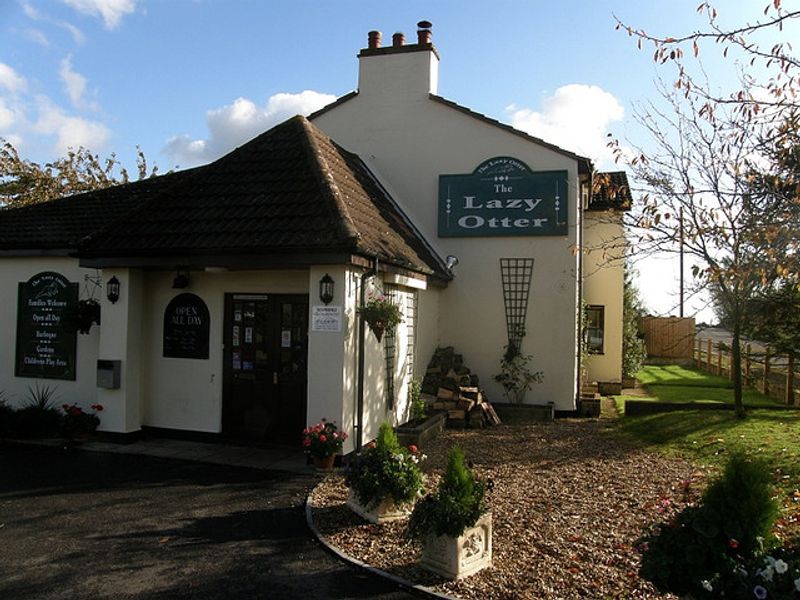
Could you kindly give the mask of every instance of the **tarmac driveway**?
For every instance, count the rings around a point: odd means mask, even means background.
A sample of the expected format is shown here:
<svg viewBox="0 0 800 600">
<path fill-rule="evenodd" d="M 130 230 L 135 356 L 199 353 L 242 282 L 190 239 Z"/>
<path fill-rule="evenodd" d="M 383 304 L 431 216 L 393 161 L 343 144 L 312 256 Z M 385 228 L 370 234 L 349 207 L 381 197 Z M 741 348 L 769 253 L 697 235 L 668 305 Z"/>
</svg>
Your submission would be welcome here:
<svg viewBox="0 0 800 600">
<path fill-rule="evenodd" d="M 312 538 L 305 525 L 303 504 L 307 490 L 316 482 L 314 476 L 179 461 L 140 456 L 0 445 L 0 598 L 49 600 L 85 598 L 188 599 L 248 598 L 290 599 L 297 598 L 376 598 L 392 600 L 414 597 L 379 579 L 346 566 L 325 552 Z"/>
</svg>

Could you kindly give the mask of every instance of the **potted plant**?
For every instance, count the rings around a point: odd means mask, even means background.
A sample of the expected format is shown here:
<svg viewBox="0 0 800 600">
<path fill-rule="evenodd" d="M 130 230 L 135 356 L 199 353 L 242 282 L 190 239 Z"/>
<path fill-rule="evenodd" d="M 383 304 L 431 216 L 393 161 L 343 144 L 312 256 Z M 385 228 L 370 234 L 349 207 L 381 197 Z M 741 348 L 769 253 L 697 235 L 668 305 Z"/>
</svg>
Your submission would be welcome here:
<svg viewBox="0 0 800 600">
<path fill-rule="evenodd" d="M 94 411 L 90 413 L 85 411 L 75 403 L 71 404 L 63 404 L 62 407 L 64 414 L 62 422 L 62 434 L 67 440 L 74 441 L 82 441 L 88 439 L 96 430 L 100 423 L 97 413 L 103 410 L 102 404 L 93 404 L 89 407 Z"/>
<path fill-rule="evenodd" d="M 492 520 L 484 499 L 486 486 L 482 481 L 476 480 L 465 462 L 463 452 L 456 446 L 449 452 L 447 468 L 436 493 L 430 494 L 415 504 L 409 523 L 409 533 L 412 538 L 423 540 L 424 544 L 421 564 L 424 568 L 450 579 L 458 579 L 469 576 L 490 565 L 492 558 Z"/>
<path fill-rule="evenodd" d="M 426 457 L 421 454 L 416 446 L 404 447 L 399 444 L 396 434 L 388 423 L 383 423 L 380 428 L 377 440 L 369 444 L 352 461 L 346 473 L 346 483 L 350 490 L 350 497 L 347 504 L 355 512 L 372 523 L 379 523 L 404 518 L 409 514 L 411 504 L 418 498 L 423 486 L 423 476 L 418 465 Z"/>
<path fill-rule="evenodd" d="M 358 308 L 357 312 L 362 316 L 380 342 L 385 331 L 391 332 L 395 329 L 396 325 L 402 322 L 402 314 L 399 307 L 386 298 L 381 297 L 369 299 L 363 306 Z"/>
<path fill-rule="evenodd" d="M 333 466 L 337 454 L 341 452 L 343 443 L 348 437 L 346 432 L 338 430 L 335 422 L 330 422 L 323 418 L 320 422 L 303 430 L 303 442 L 304 452 L 311 457 L 316 467 L 322 470 L 330 470 Z"/>
</svg>

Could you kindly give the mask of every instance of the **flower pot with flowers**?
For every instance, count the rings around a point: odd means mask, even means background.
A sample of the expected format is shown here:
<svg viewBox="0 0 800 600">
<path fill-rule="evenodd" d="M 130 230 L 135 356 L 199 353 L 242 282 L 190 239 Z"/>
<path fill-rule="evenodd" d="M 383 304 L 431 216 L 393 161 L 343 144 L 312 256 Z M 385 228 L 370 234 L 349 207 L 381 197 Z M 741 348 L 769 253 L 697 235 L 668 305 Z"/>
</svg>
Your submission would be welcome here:
<svg viewBox="0 0 800 600">
<path fill-rule="evenodd" d="M 419 496 L 423 486 L 423 476 L 418 465 L 425 457 L 416 446 L 403 447 L 399 443 L 395 432 L 388 423 L 382 423 L 376 441 L 370 442 L 352 461 L 346 473 L 346 483 L 350 490 L 350 495 L 347 504 L 353 511 L 372 523 L 380 523 L 400 519 L 407 517 L 414 502 Z"/>
<path fill-rule="evenodd" d="M 305 453 L 311 457 L 316 467 L 322 470 L 330 470 L 333 466 L 337 454 L 341 453 L 343 443 L 348 437 L 345 431 L 339 431 L 335 423 L 322 419 L 320 423 L 307 427 L 303 432 L 303 439 L 302 443 Z"/>
<path fill-rule="evenodd" d="M 475 478 L 465 462 L 463 452 L 456 446 L 449 452 L 447 468 L 436 493 L 428 495 L 416 504 L 409 522 L 409 534 L 413 538 L 422 540 L 424 544 L 421 565 L 428 570 L 450 579 L 460 579 L 471 575 L 492 564 L 492 520 L 484 499 L 486 485 Z"/>
<path fill-rule="evenodd" d="M 101 412 L 104 407 L 100 404 L 92 404 L 90 407 L 93 412 L 86 412 L 75 403 L 71 404 L 63 404 L 62 407 L 64 414 L 62 421 L 62 434 L 65 439 L 72 441 L 84 441 L 90 437 L 96 430 L 100 423 L 100 419 L 97 413 Z"/>
<path fill-rule="evenodd" d="M 381 297 L 369 299 L 362 307 L 357 308 L 358 314 L 362 316 L 379 341 L 381 341 L 384 332 L 392 332 L 398 324 L 402 322 L 403 315 L 398 306 L 386 298 Z"/>
</svg>

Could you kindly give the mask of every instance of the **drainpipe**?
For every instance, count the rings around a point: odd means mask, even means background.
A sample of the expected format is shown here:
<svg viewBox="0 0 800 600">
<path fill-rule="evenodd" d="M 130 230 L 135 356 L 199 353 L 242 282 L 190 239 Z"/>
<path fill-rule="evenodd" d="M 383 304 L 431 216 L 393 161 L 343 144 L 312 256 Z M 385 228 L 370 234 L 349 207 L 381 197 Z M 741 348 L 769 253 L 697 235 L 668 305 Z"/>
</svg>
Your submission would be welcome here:
<svg viewBox="0 0 800 600">
<path fill-rule="evenodd" d="M 363 425 L 364 391 L 365 351 L 365 342 L 366 338 L 365 321 L 363 315 L 359 315 L 359 332 L 358 347 L 357 392 L 355 452 L 359 452 L 362 446 L 363 440 Z M 365 286 L 366 280 L 377 274 L 378 266 L 378 261 L 377 256 L 373 259 L 373 266 L 362 274 L 360 278 L 359 307 L 365 306 Z"/>
<path fill-rule="evenodd" d="M 576 412 L 580 410 L 580 406 L 582 389 L 582 370 L 584 366 L 581 360 L 583 353 L 584 338 L 583 340 L 583 320 L 584 316 L 583 309 L 584 265 L 583 255 L 584 251 L 583 245 L 584 239 L 584 211 L 589 208 L 583 206 L 583 191 L 579 183 L 579 209 L 576 216 L 577 224 L 578 264 L 578 320 L 579 328 L 577 338 L 577 360 L 578 364 L 577 381 L 577 388 L 575 396 L 575 406 Z M 588 186 L 588 198 L 587 203 L 591 201 L 591 197 L 593 186 L 593 173 L 590 171 L 587 184 Z"/>
</svg>

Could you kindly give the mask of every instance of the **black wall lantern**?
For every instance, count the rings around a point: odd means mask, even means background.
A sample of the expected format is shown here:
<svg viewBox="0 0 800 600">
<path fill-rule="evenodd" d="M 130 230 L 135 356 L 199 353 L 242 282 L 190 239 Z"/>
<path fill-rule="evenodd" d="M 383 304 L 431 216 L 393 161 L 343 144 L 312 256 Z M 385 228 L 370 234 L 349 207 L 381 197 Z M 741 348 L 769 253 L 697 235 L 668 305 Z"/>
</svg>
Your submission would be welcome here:
<svg viewBox="0 0 800 600">
<path fill-rule="evenodd" d="M 119 299 L 120 287 L 120 283 L 116 276 L 112 276 L 112 278 L 107 282 L 106 286 L 106 290 L 107 298 L 112 304 L 116 303 Z"/>
<path fill-rule="evenodd" d="M 175 289 L 183 289 L 189 286 L 190 281 L 189 272 L 188 270 L 178 270 L 178 271 L 173 281 L 172 288 Z"/>
<path fill-rule="evenodd" d="M 319 296 L 321 301 L 326 305 L 330 304 L 334 297 L 334 280 L 327 274 L 319 281 Z"/>
</svg>

